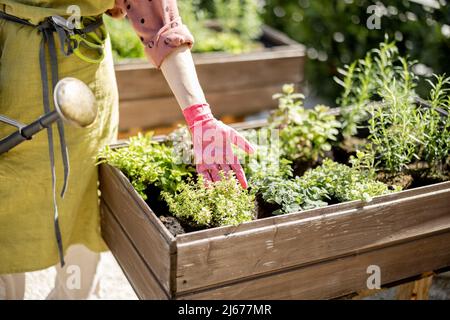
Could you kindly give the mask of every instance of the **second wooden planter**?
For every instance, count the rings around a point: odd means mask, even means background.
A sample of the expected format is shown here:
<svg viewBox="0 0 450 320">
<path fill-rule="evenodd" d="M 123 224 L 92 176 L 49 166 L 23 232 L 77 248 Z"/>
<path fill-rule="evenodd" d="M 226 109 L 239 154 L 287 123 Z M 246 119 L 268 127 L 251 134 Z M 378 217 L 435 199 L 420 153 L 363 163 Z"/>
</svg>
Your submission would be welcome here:
<svg viewBox="0 0 450 320">
<path fill-rule="evenodd" d="M 278 104 L 272 100 L 273 93 L 281 91 L 281 86 L 285 83 L 294 83 L 298 88 L 303 80 L 303 70 L 305 58 L 305 47 L 285 35 L 265 25 L 263 29 L 262 41 L 267 47 L 257 51 L 241 54 L 214 53 L 194 54 L 194 58 L 199 78 L 205 92 L 208 101 L 211 105 L 216 116 L 232 115 L 239 116 L 273 108 Z M 116 65 L 116 74 L 120 97 L 120 120 L 119 127 L 122 132 L 138 128 L 142 129 L 171 124 L 183 118 L 175 99 L 161 72 L 150 65 L 141 61 L 126 61 Z"/>
</svg>

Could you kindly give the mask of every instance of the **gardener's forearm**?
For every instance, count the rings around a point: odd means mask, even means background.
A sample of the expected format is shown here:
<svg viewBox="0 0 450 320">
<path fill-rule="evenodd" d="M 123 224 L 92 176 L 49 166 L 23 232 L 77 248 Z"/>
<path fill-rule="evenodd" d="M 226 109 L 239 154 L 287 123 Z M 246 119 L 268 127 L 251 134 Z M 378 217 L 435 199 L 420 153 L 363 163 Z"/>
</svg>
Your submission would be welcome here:
<svg viewBox="0 0 450 320">
<path fill-rule="evenodd" d="M 161 69 L 163 73 L 181 108 L 184 109 L 195 104 L 207 103 L 202 89 L 197 77 L 195 67 L 189 47 L 186 44 L 178 48 L 165 58 L 161 66 Z"/>
</svg>

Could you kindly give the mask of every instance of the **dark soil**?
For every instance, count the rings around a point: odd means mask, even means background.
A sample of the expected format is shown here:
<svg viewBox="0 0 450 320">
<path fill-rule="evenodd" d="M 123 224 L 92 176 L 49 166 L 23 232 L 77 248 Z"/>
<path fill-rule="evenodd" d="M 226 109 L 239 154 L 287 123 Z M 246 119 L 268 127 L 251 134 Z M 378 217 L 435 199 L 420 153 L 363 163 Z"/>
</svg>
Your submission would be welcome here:
<svg viewBox="0 0 450 320">
<path fill-rule="evenodd" d="M 161 200 L 161 190 L 152 185 L 147 188 L 146 192 L 147 198 L 146 202 L 153 212 L 155 213 L 174 236 L 178 234 L 187 233 L 204 229 L 205 228 L 200 228 L 190 223 L 179 219 L 171 215 L 168 207 L 165 201 Z M 183 230 L 183 232 L 179 231 Z"/>
<path fill-rule="evenodd" d="M 172 216 L 160 216 L 159 218 L 164 225 L 169 231 L 173 236 L 177 236 L 177 235 L 186 233 L 186 232 L 182 226 L 178 219 Z"/>
<path fill-rule="evenodd" d="M 406 189 L 410 187 L 413 182 L 413 177 L 409 174 L 405 173 L 401 174 L 391 174 L 383 172 L 379 172 L 381 173 L 378 173 L 377 180 L 378 180 L 385 183 L 390 186 L 399 186 L 403 189 Z"/>
<path fill-rule="evenodd" d="M 313 168 L 317 166 L 317 163 L 316 163 L 309 161 L 308 162 L 296 160 L 297 161 L 294 161 L 292 165 L 293 171 L 294 176 L 302 176 L 308 169 Z"/>
<path fill-rule="evenodd" d="M 344 164 L 348 164 L 351 156 L 356 156 L 356 151 L 361 149 L 367 141 L 366 139 L 355 137 L 349 137 L 340 142 L 334 146 L 332 150 L 333 152 L 333 160 L 340 163 Z"/>
<path fill-rule="evenodd" d="M 412 188 L 424 186 L 450 180 L 450 171 L 448 166 L 444 166 L 441 171 L 433 173 L 430 169 L 428 164 L 423 162 L 418 162 L 413 164 L 409 165 L 409 171 L 412 176 L 414 180 L 410 187 Z"/>
<path fill-rule="evenodd" d="M 155 186 L 153 185 L 149 185 L 151 186 L 148 186 L 145 192 L 147 196 L 147 200 L 145 201 L 156 215 L 159 216 L 167 216 L 169 212 L 169 209 L 165 201 L 161 200 L 161 190 Z"/>
<path fill-rule="evenodd" d="M 318 157 L 320 158 L 315 161 L 309 160 L 311 161 L 305 161 L 295 160 L 292 165 L 293 171 L 294 176 L 303 176 L 308 169 L 313 169 L 322 164 L 324 159 L 329 158 L 334 159 L 334 155 L 333 150 L 326 152 L 325 152 L 324 157 Z"/>
<path fill-rule="evenodd" d="M 276 204 L 271 204 L 264 201 L 261 195 L 257 193 L 256 198 L 256 210 L 257 214 L 256 219 L 261 219 L 271 217 L 273 216 L 273 212 L 281 208 L 282 207 Z"/>
</svg>

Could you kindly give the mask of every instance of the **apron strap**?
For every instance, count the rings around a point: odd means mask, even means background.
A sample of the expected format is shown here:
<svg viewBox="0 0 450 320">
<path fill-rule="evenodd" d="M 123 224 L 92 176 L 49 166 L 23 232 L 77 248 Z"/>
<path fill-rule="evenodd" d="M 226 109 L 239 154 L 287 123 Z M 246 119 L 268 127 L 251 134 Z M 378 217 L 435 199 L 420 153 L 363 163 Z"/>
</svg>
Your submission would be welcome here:
<svg viewBox="0 0 450 320">
<path fill-rule="evenodd" d="M 57 73 L 57 64 L 54 59 L 55 46 L 54 42 L 53 33 L 50 29 L 40 25 L 38 28 L 43 34 L 43 39 L 41 43 L 39 55 L 43 96 L 44 113 L 50 113 L 50 108 L 49 89 L 45 47 L 48 45 L 51 63 L 52 83 L 52 89 L 55 85 L 55 73 Z M 47 133 L 49 149 L 49 153 L 52 181 L 53 206 L 54 208 L 54 228 L 60 259 L 61 267 L 65 266 L 63 245 L 59 221 L 59 216 L 56 193 L 56 177 L 54 152 L 53 129 L 51 125 L 47 127 Z M 61 143 L 62 140 L 61 148 L 63 157 L 64 170 L 65 174 L 69 169 L 68 163 L 67 150 L 64 139 L 63 132 L 58 125 L 58 129 Z M 65 193 L 61 192 L 61 197 L 63 197 Z M 63 185 L 66 185 L 67 180 L 65 180 Z M 62 122 L 58 119 L 58 123 Z"/>
<path fill-rule="evenodd" d="M 39 58 L 43 98 L 44 113 L 51 113 L 50 102 L 50 93 L 48 79 L 48 69 L 46 57 L 46 48 L 48 48 L 48 52 L 50 59 L 50 64 L 52 89 L 52 93 L 58 81 L 58 68 L 57 51 L 53 34 L 55 31 L 58 35 L 60 45 L 60 49 L 64 56 L 70 56 L 74 51 L 75 47 L 71 40 L 67 31 L 61 26 L 55 23 L 49 17 L 37 26 L 28 21 L 0 11 L 0 18 L 9 21 L 36 28 L 41 32 L 42 38 L 39 54 Z M 56 192 L 56 177 L 53 134 L 53 129 L 51 125 L 46 127 L 49 147 L 49 155 L 52 179 L 53 206 L 54 208 L 54 230 L 57 243 L 61 266 L 65 266 L 63 244 L 60 226 Z M 70 173 L 69 158 L 65 137 L 63 121 L 60 118 L 57 122 L 57 126 L 64 170 L 64 182 L 60 195 L 63 199 L 67 189 L 69 173 Z M 100 18 L 83 29 L 76 31 L 82 34 L 90 32 L 100 27 L 104 21 Z"/>
</svg>

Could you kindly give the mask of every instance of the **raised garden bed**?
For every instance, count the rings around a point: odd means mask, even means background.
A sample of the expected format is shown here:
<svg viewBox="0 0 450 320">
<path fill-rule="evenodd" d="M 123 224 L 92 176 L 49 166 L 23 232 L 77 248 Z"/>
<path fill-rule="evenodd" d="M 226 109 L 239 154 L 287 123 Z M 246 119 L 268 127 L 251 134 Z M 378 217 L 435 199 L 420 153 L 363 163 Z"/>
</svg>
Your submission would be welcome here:
<svg viewBox="0 0 450 320">
<path fill-rule="evenodd" d="M 161 221 L 151 208 L 134 189 L 125 175 L 119 170 L 107 164 L 100 164 L 100 177 L 102 224 L 103 237 L 138 295 L 142 299 L 327 299 L 345 297 L 362 292 L 367 295 L 368 267 L 374 265 L 381 269 L 381 285 L 385 287 L 419 278 L 425 274 L 450 267 L 450 181 L 376 197 L 371 202 L 355 201 L 332 205 L 326 207 L 257 220 L 238 225 L 197 231 L 174 236 Z M 265 120 L 235 125 L 236 129 L 249 129 L 266 125 Z M 123 144 L 114 147 L 127 147 Z"/>
<path fill-rule="evenodd" d="M 367 288 L 367 268 L 371 265 L 380 266 L 382 286 L 387 284 L 435 270 L 450 266 L 450 181 L 374 198 L 369 204 L 357 201 L 244 223 L 238 226 L 222 227 L 174 236 L 170 233 L 142 198 L 135 191 L 126 177 L 119 170 L 103 163 L 100 168 L 102 226 L 103 237 L 116 258 L 139 297 L 143 299 L 326 299 L 347 295 Z"/>
<path fill-rule="evenodd" d="M 205 53 L 193 54 L 199 78 L 207 98 L 213 109 L 216 116 L 231 115 L 244 115 L 273 108 L 277 105 L 272 99 L 272 94 L 278 90 L 286 82 L 294 83 L 298 88 L 303 80 L 303 69 L 305 58 L 305 47 L 279 32 L 267 26 L 263 26 L 263 34 L 260 40 L 265 44 L 265 48 L 252 52 L 239 54 L 219 53 Z M 167 125 L 183 119 L 177 103 L 161 72 L 145 62 L 129 60 L 116 64 L 116 75 L 120 96 L 120 114 L 119 129 L 124 132 L 140 128 L 144 129 L 163 125 Z"/>
<path fill-rule="evenodd" d="M 410 75 L 410 63 L 399 55 L 394 43 L 385 42 L 376 50 L 344 70 L 342 108 L 333 110 L 321 105 L 309 110 L 302 106 L 303 96 L 295 92 L 293 85 L 283 85 L 283 93 L 275 95 L 280 105 L 266 121 L 236 126 L 243 134 L 256 145 L 254 155 L 239 155 L 249 180 L 250 191 L 241 189 L 232 176 L 206 186 L 201 179 L 195 180 L 192 164 L 192 142 L 187 129 L 180 129 L 167 137 L 137 136 L 127 144 L 104 149 L 100 154 L 100 182 L 103 236 L 141 298 L 180 299 L 220 298 L 225 299 L 320 299 L 341 297 L 366 289 L 372 270 L 379 270 L 380 285 L 388 285 L 450 266 L 450 120 L 447 115 L 450 110 L 450 79 L 437 75 L 426 101 L 419 100 L 414 90 L 415 78 Z M 179 162 L 178 151 L 182 151 L 186 161 Z"/>
</svg>

